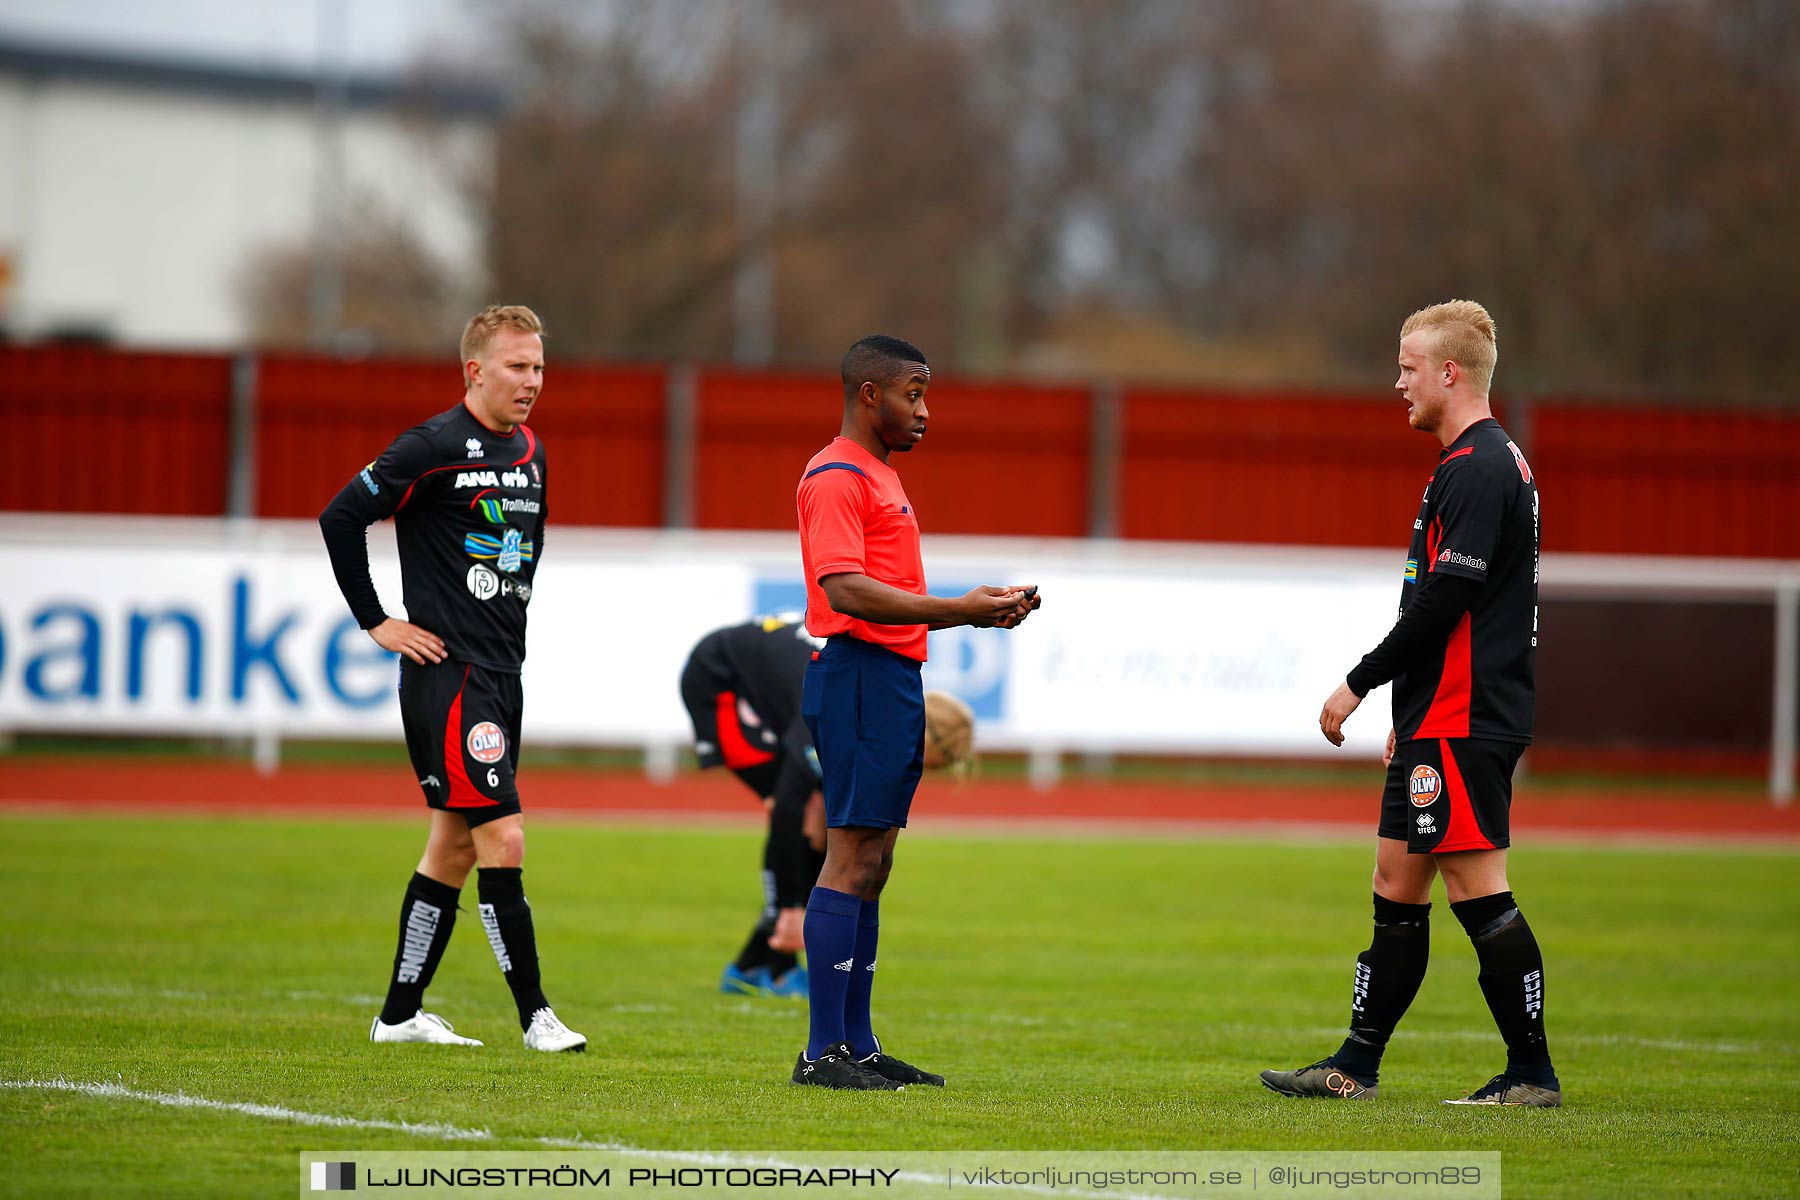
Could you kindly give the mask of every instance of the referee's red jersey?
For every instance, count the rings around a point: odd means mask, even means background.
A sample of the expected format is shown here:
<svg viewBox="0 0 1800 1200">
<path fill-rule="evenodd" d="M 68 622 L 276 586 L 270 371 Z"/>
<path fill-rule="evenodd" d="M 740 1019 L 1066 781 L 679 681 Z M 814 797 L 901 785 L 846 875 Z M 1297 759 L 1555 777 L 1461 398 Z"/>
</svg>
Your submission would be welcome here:
<svg viewBox="0 0 1800 1200">
<path fill-rule="evenodd" d="M 806 629 L 820 639 L 844 633 L 921 662 L 927 660 L 927 625 L 879 625 L 855 619 L 833 610 L 819 581 L 831 574 L 860 573 L 904 592 L 926 594 L 918 521 L 896 472 L 855 442 L 840 435 L 810 460 L 796 491 L 800 536 L 807 591 Z"/>
</svg>

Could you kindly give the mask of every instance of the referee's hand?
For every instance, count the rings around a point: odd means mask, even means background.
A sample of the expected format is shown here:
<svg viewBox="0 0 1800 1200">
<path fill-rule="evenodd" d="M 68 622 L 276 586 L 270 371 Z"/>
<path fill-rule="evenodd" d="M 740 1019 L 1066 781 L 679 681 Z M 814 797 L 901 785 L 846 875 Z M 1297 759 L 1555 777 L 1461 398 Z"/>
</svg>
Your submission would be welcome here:
<svg viewBox="0 0 1800 1200">
<path fill-rule="evenodd" d="M 408 622 L 391 617 L 368 631 L 373 640 L 385 650 L 402 654 L 418 664 L 440 663 L 448 656 L 445 645 L 438 635 Z"/>
<path fill-rule="evenodd" d="M 1347 683 L 1340 684 L 1325 702 L 1319 720 L 1321 730 L 1328 741 L 1334 746 L 1341 747 L 1345 740 L 1342 731 L 1343 722 L 1360 706 L 1361 698 L 1351 691 Z"/>
<path fill-rule="evenodd" d="M 1020 589 L 1020 599 L 1016 609 L 996 623 L 996 628 L 1007 629 L 1015 628 L 1025 620 L 1030 613 L 1043 605 L 1036 585 Z"/>
<path fill-rule="evenodd" d="M 1025 589 L 983 585 L 972 589 L 956 601 L 961 623 L 978 628 L 992 628 L 1016 613 Z"/>
</svg>

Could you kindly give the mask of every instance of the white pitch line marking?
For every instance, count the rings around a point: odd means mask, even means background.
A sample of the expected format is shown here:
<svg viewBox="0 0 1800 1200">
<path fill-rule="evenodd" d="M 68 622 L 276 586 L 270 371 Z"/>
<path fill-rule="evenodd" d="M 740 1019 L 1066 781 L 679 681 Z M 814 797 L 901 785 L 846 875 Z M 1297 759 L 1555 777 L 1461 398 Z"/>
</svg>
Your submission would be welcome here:
<svg viewBox="0 0 1800 1200">
<path fill-rule="evenodd" d="M 216 1111 L 318 1127 L 392 1131 L 449 1141 L 482 1142 L 495 1141 L 497 1136 L 485 1129 L 467 1128 L 444 1123 L 423 1123 L 354 1118 L 306 1112 L 277 1105 L 221 1101 L 180 1093 L 138 1091 L 113 1083 L 76 1081 L 60 1077 L 49 1079 L 0 1079 L 0 1088 L 69 1092 L 98 1098 L 139 1100 L 169 1107 Z M 720 1167 L 807 1168 L 810 1164 L 792 1162 L 776 1158 L 716 1152 L 658 1150 L 581 1138 L 527 1137 L 517 1139 L 552 1148 L 608 1152 L 629 1156 Z M 1100 1192 L 1021 1185 L 1009 1189 L 1033 1194 L 1081 1197 L 1085 1200 L 1174 1200 L 1150 1193 Z M 939 1175 L 902 1170 L 895 1177 L 911 1182 L 937 1184 Z"/>
<path fill-rule="evenodd" d="M 59 1077 L 47 1080 L 0 1080 L 0 1088 L 63 1091 L 101 1098 L 129 1099 L 150 1102 L 169 1107 L 219 1111 L 313 1126 L 393 1131 L 454 1141 L 491 1140 L 493 1135 L 486 1130 L 468 1129 L 442 1123 L 423 1123 L 352 1118 L 304 1112 L 277 1105 L 219 1101 L 180 1093 L 144 1092 L 111 1083 L 80 1082 Z"/>
</svg>

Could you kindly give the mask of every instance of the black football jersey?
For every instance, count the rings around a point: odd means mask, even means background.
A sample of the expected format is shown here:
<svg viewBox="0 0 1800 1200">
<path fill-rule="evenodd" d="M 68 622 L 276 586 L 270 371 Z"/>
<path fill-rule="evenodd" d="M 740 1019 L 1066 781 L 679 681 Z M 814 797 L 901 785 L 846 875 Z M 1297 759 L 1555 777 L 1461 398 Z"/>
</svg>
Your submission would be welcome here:
<svg viewBox="0 0 1800 1200">
<path fill-rule="evenodd" d="M 519 673 L 525 656 L 526 617 L 536 568 L 544 550 L 547 472 L 544 447 L 528 427 L 519 425 L 507 436 L 488 430 L 461 403 L 400 435 L 350 481 L 320 517 L 339 584 L 361 627 L 370 628 L 386 619 L 368 574 L 366 542 L 360 535 L 347 542 L 343 531 L 394 518 L 407 619 L 441 637 L 453 658 L 497 671 Z"/>
<path fill-rule="evenodd" d="M 748 702 L 766 725 L 790 740 L 810 742 L 798 717 L 805 670 L 821 643 L 806 633 L 801 613 L 783 613 L 716 630 L 701 640 L 692 652 L 692 663 L 715 681 L 720 690 L 730 690 Z"/>
<path fill-rule="evenodd" d="M 1441 452 L 1439 465 L 1427 485 L 1411 540 L 1401 603 L 1403 613 L 1419 580 L 1433 572 L 1463 576 L 1482 584 L 1477 601 L 1458 621 L 1444 646 L 1397 677 L 1393 687 L 1394 727 L 1399 738 L 1478 738 L 1529 743 L 1534 719 L 1534 659 L 1538 633 L 1539 501 L 1534 475 L 1523 454 L 1496 420 L 1488 418 L 1474 424 Z"/>
</svg>

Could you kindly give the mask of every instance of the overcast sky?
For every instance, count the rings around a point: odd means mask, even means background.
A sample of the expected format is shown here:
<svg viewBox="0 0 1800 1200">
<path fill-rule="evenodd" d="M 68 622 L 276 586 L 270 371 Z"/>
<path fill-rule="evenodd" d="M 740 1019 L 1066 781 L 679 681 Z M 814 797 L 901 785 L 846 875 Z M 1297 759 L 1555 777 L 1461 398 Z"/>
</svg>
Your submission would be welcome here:
<svg viewBox="0 0 1800 1200">
<path fill-rule="evenodd" d="M 424 51 L 448 49 L 467 39 L 473 22 L 470 0 L 53 0 L 0 0 L 0 38 L 83 45 L 256 64 L 309 68 L 318 62 L 321 6 L 340 22 L 347 61 L 359 71 L 385 71 L 404 67 Z"/>
</svg>

